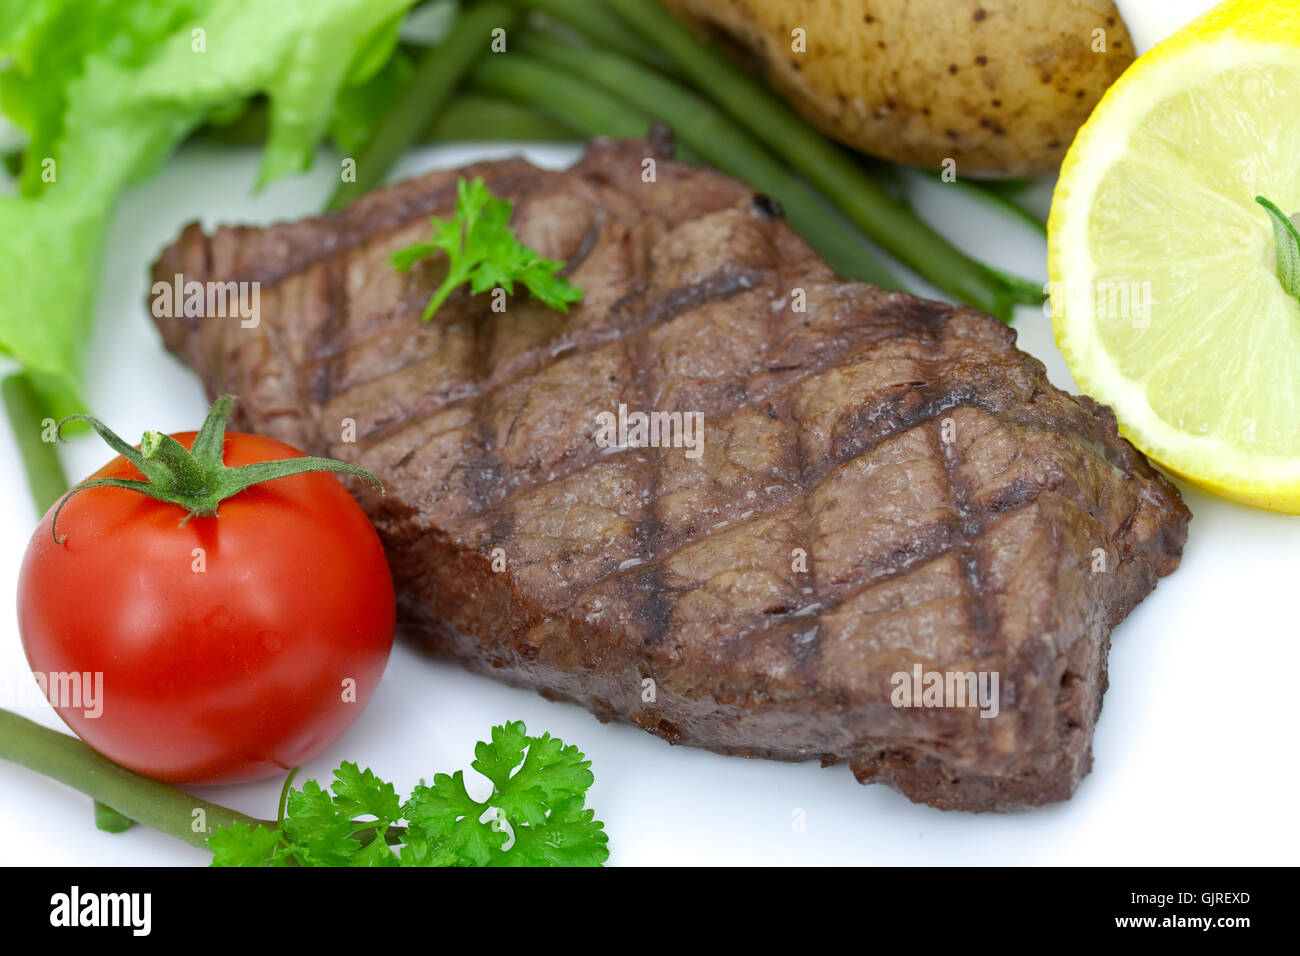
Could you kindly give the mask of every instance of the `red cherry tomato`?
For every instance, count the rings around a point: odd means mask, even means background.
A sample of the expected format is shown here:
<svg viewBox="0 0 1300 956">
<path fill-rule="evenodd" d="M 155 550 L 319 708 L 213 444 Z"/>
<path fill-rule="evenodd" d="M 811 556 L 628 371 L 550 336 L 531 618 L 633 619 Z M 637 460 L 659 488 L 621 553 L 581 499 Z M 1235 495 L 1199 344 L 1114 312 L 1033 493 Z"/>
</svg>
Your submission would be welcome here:
<svg viewBox="0 0 1300 956">
<path fill-rule="evenodd" d="M 21 636 L 32 670 L 49 682 L 58 714 L 83 740 L 117 763 L 160 780 L 185 784 L 239 782 L 284 772 L 331 745 L 357 718 L 380 681 L 392 646 L 395 612 L 391 575 L 379 539 L 367 517 L 333 474 L 321 472 L 289 476 L 250 487 L 221 503 L 216 517 L 192 517 L 182 525 L 183 509 L 122 488 L 90 488 L 70 497 L 57 522 L 60 545 L 51 536 L 52 511 L 43 518 L 26 551 L 19 578 L 18 613 Z M 303 456 L 282 442 L 256 435 L 229 433 L 223 458 L 228 466 Z M 141 478 L 135 467 L 119 456 L 91 477 Z M 189 449 L 195 432 L 172 436 Z M 97 675 L 102 675 L 102 700 L 94 701 Z M 80 701 L 76 697 L 72 673 L 81 674 Z"/>
</svg>

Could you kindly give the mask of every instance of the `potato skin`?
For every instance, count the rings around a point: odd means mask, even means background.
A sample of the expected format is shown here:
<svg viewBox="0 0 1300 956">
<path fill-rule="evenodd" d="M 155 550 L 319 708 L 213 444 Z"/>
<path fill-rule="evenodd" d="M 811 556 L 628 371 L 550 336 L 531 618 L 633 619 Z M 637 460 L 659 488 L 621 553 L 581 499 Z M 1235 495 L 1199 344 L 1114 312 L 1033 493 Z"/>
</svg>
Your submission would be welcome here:
<svg viewBox="0 0 1300 956">
<path fill-rule="evenodd" d="M 955 160 L 957 176 L 1031 176 L 1056 169 L 1075 133 L 1105 91 L 1133 59 L 1132 41 L 1111 0 L 660 0 L 707 37 L 755 66 L 771 85 L 822 131 L 846 144 L 878 157 L 938 169 L 948 157 Z M 805 30 L 805 52 L 792 51 L 792 33 L 797 27 Z M 1104 30 L 1105 52 L 1094 52 L 1095 30 Z"/>
</svg>

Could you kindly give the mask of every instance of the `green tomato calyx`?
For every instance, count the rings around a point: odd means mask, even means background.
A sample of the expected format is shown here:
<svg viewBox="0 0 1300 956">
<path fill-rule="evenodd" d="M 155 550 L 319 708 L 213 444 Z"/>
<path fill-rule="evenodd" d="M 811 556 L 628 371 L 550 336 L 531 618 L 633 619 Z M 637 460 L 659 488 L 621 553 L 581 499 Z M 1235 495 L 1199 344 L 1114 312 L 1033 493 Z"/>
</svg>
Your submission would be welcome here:
<svg viewBox="0 0 1300 956">
<path fill-rule="evenodd" d="M 106 443 L 138 469 L 145 479 L 98 478 L 83 482 L 66 493 L 56 506 L 51 523 L 51 532 L 57 545 L 66 540 L 55 531 L 59 514 L 73 495 L 92 487 L 115 487 L 130 490 L 182 508 L 186 511 L 180 525 L 195 516 L 214 517 L 221 502 L 256 484 L 298 474 L 321 471 L 345 472 L 365 479 L 383 491 L 383 486 L 377 477 L 355 466 L 336 460 L 310 456 L 261 462 L 232 467 L 225 465 L 223 459 L 226 425 L 234 403 L 234 395 L 221 395 L 213 404 L 189 450 L 168 435 L 152 430 L 144 433 L 138 449 L 131 446 L 96 418 L 88 415 L 72 415 L 59 423 L 58 429 L 71 420 L 86 422 Z"/>
</svg>

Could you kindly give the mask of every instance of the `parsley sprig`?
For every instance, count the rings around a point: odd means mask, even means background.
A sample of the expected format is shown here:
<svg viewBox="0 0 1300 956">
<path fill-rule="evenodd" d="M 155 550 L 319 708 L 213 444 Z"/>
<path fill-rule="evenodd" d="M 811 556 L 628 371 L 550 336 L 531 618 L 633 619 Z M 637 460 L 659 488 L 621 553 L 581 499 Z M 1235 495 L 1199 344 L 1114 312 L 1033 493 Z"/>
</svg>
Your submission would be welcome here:
<svg viewBox="0 0 1300 956">
<path fill-rule="evenodd" d="M 288 790 L 276 827 L 238 823 L 216 830 L 208 839 L 214 866 L 601 866 L 609 856 L 603 824 L 584 805 L 585 793 L 594 780 L 589 763 L 577 748 L 549 735 L 529 736 L 522 721 L 492 727 L 490 742 L 478 742 L 472 766 L 492 782 L 494 790 L 485 801 L 475 801 L 466 790 L 463 772 L 436 775 L 431 786 L 422 782 L 402 804 L 393 785 L 347 761 L 336 770 L 328 791 L 311 779 L 299 790 Z"/>
<path fill-rule="evenodd" d="M 478 294 L 499 286 L 513 296 L 515 282 L 522 282 L 531 294 L 551 308 L 567 312 L 569 304 L 581 300 L 584 291 L 556 274 L 565 263 L 543 258 L 534 250 L 519 242 L 508 224 L 513 208 L 510 201 L 492 196 L 481 177 L 467 183 L 463 176 L 459 180 L 455 218 L 451 222 L 432 217 L 432 239 L 428 242 L 415 243 L 392 254 L 389 264 L 398 272 L 407 273 L 415 263 L 441 250 L 448 255 L 448 273 L 426 306 L 423 317 L 428 322 L 454 289 L 468 282 L 473 293 Z"/>
</svg>

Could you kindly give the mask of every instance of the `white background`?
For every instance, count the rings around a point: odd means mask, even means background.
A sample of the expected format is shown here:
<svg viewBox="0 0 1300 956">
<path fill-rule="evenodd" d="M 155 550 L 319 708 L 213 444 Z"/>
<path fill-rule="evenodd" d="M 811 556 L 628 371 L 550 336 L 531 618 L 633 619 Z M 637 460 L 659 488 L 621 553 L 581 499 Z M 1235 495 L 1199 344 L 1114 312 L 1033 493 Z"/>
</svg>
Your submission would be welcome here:
<svg viewBox="0 0 1300 956">
<path fill-rule="evenodd" d="M 1006 815 L 944 813 L 919 806 L 880 786 L 858 786 L 848 770 L 724 757 L 669 745 L 632 727 L 601 724 L 577 706 L 552 703 L 419 655 L 400 641 L 375 699 L 343 739 L 303 769 L 323 782 L 344 758 L 370 766 L 405 792 L 421 777 L 468 767 L 474 743 L 504 719 L 524 719 L 532 732 L 550 731 L 587 752 L 597 778 L 588 798 L 610 833 L 611 864 L 1212 864 L 1293 863 L 1297 856 L 1296 677 L 1300 672 L 1300 638 L 1295 595 L 1300 586 L 1300 520 L 1229 504 L 1183 486 L 1194 517 L 1182 566 L 1115 631 L 1110 686 L 1094 741 L 1095 767 L 1069 803 Z M 206 406 L 197 378 L 164 352 L 146 309 L 148 264 L 187 221 L 267 223 L 314 213 L 333 182 L 334 159 L 324 154 L 312 173 L 252 197 L 257 152 L 190 147 L 148 183 L 128 193 L 113 224 L 101 276 L 94 337 L 86 362 L 91 409 L 130 441 L 148 427 L 169 431 L 198 427 Z M 118 836 L 95 831 L 88 798 L 21 768 L 0 764 L 0 862 L 18 864 L 204 864 L 205 853 L 140 826 Z M 49 707 L 15 707 L 14 697 L 31 682 L 17 633 L 13 605 L 18 564 L 36 521 L 7 422 L 0 422 L 4 495 L 0 500 L 0 703 L 52 727 L 63 727 Z M 920 210 L 966 247 L 1005 268 L 1043 280 L 1045 247 L 1032 230 L 967 203 L 936 182 L 919 196 Z M 1042 311 L 1023 307 L 1016 320 L 1021 346 L 1044 361 L 1055 384 L 1074 390 Z M 273 816 L 280 782 L 275 780 L 196 793 L 257 816 Z M 397 176 L 518 150 L 434 149 L 411 155 Z M 94 439 L 78 439 L 63 449 L 69 478 L 77 481 L 111 457 Z M 537 162 L 562 166 L 577 152 L 550 147 L 525 151 Z M 806 832 L 792 827 L 797 809 L 806 813 Z"/>
</svg>

